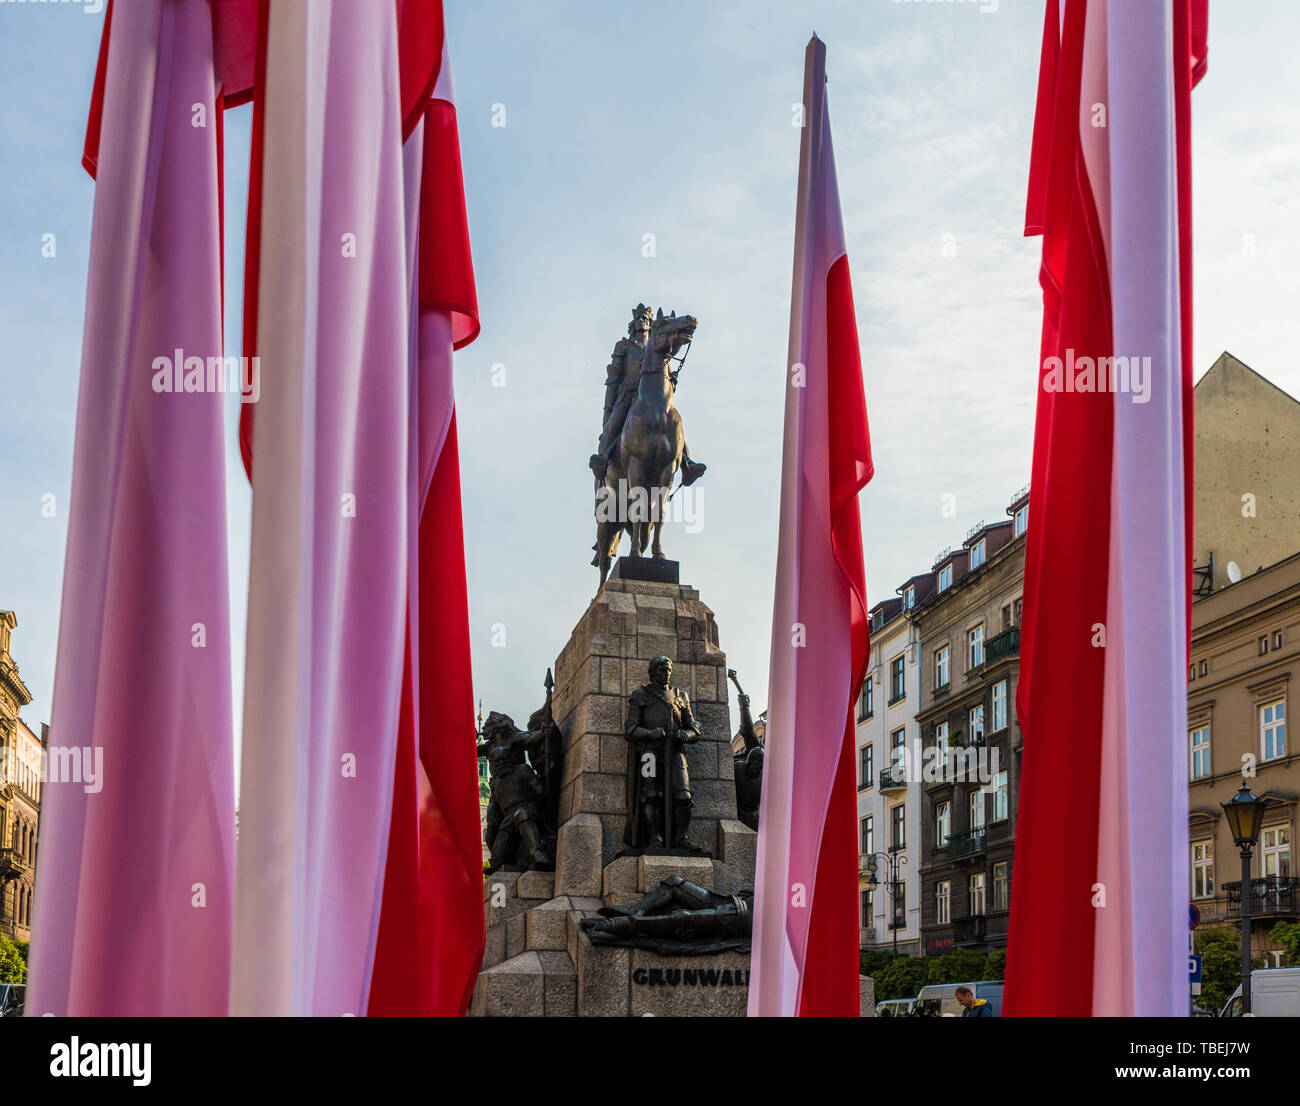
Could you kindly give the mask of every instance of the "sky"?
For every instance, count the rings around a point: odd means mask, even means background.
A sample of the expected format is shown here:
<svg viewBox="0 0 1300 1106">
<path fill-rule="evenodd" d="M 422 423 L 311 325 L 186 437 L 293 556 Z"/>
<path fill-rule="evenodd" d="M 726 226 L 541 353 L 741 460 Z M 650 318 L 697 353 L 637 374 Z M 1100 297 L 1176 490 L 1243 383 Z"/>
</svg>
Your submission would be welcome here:
<svg viewBox="0 0 1300 1106">
<path fill-rule="evenodd" d="M 446 15 L 483 333 L 455 359 L 475 688 L 485 706 L 523 719 L 541 702 L 543 678 L 597 589 L 589 457 L 599 432 L 605 365 L 637 302 L 697 316 L 699 327 L 677 397 L 693 456 L 710 466 L 698 489 L 699 524 L 666 526 L 664 548 L 717 616 L 721 646 L 757 706 L 766 702 L 799 132 L 791 113 L 801 96 L 804 47 L 814 30 L 827 44 L 828 93 L 877 475 L 861 496 L 869 603 L 882 601 L 981 521 L 995 521 L 1029 477 L 1039 334 L 1038 241 L 1021 234 L 1043 8 L 1027 0 L 975 3 L 662 0 L 653 7 L 577 0 L 448 1 Z M 35 699 L 23 716 L 34 728 L 50 717 L 94 189 L 79 160 L 103 14 L 76 4 L 0 4 L 0 607 L 16 611 L 13 653 Z M 1199 377 L 1225 348 L 1293 395 L 1300 395 L 1296 340 L 1300 253 L 1300 18 L 1281 0 L 1211 4 L 1208 74 L 1193 96 L 1195 374 Z M 240 716 L 250 496 L 238 459 L 231 396 L 228 477 L 235 720 Z M 230 113 L 227 128 L 227 244 L 242 243 L 250 125 L 247 107 Z M 240 251 L 227 256 L 227 345 L 239 348 Z"/>
</svg>

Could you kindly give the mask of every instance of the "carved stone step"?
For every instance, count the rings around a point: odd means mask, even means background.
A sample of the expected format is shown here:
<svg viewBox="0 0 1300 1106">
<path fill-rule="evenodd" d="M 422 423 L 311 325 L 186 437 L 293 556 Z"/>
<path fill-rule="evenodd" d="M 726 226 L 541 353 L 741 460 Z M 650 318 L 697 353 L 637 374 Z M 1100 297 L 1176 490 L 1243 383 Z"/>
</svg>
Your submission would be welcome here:
<svg viewBox="0 0 1300 1106">
<path fill-rule="evenodd" d="M 473 1016 L 574 1016 L 576 1012 L 576 971 L 566 951 L 526 951 L 480 972 L 471 1000 L 469 1013 Z"/>
</svg>

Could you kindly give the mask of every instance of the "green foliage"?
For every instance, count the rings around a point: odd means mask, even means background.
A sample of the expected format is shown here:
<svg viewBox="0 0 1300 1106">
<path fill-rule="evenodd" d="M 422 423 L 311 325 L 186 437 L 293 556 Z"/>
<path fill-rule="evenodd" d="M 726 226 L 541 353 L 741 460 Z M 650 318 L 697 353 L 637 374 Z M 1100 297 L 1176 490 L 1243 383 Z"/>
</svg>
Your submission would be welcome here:
<svg viewBox="0 0 1300 1106">
<path fill-rule="evenodd" d="M 1233 928 L 1220 927 L 1195 931 L 1194 949 L 1202 958 L 1202 994 L 1193 1000 L 1201 1008 L 1219 1013 L 1241 981 L 1241 948 L 1239 933 Z M 1252 968 L 1265 967 L 1264 957 L 1252 957 Z"/>
<path fill-rule="evenodd" d="M 942 956 L 916 957 L 901 955 L 895 959 L 889 950 L 872 949 L 860 952 L 860 971 L 874 979 L 876 1001 L 914 997 L 925 985 L 985 980 L 1000 980 L 1004 977 L 1005 950 L 995 950 L 987 956 L 970 949 L 960 949 Z"/>
<path fill-rule="evenodd" d="M 913 997 L 926 982 L 927 964 L 925 958 L 899 956 L 896 960 L 892 960 L 875 976 L 877 1001 L 888 999 Z"/>
<path fill-rule="evenodd" d="M 943 956 L 928 958 L 929 964 L 927 983 L 935 984 L 958 983 L 982 979 L 987 957 L 971 949 L 958 949 Z"/>
<path fill-rule="evenodd" d="M 1270 932 L 1271 939 L 1282 946 L 1285 951 L 1287 959 L 1287 966 L 1300 966 L 1300 923 L 1278 922 Z"/>
<path fill-rule="evenodd" d="M 16 943 L 0 935 L 0 984 L 22 984 L 26 982 L 27 966 L 26 956 L 27 950 L 27 943 Z"/>
</svg>

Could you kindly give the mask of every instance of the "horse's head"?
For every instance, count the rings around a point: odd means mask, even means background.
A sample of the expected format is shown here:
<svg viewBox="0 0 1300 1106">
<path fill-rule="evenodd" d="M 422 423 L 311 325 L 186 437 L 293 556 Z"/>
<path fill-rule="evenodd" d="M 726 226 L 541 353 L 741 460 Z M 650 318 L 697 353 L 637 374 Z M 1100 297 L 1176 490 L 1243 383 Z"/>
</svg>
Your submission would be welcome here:
<svg viewBox="0 0 1300 1106">
<path fill-rule="evenodd" d="M 660 308 L 655 318 L 650 335 L 650 342 L 656 353 L 669 357 L 676 356 L 683 346 L 690 341 L 698 324 L 698 319 L 689 315 L 678 317 L 674 313 L 666 317 Z"/>
</svg>

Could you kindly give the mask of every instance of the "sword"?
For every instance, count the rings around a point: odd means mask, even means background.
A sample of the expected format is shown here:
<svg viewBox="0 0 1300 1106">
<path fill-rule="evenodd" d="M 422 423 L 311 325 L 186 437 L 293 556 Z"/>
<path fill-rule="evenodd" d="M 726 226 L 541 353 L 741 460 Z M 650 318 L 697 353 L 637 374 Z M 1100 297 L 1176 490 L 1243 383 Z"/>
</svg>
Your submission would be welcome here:
<svg viewBox="0 0 1300 1106">
<path fill-rule="evenodd" d="M 663 774 L 664 810 L 664 841 L 665 847 L 671 847 L 672 837 L 672 817 L 671 774 L 670 766 L 673 749 L 674 728 L 665 728 L 665 753 Z M 672 718 L 670 713 L 670 723 Z"/>
</svg>

